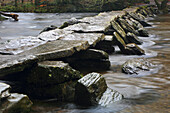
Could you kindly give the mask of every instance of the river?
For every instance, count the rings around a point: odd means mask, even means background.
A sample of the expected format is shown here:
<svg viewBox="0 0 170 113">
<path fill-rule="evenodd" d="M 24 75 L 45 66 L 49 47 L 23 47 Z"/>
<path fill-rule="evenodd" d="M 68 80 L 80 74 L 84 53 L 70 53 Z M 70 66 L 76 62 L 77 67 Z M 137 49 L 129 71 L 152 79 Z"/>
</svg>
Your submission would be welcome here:
<svg viewBox="0 0 170 113">
<path fill-rule="evenodd" d="M 64 113 L 68 112 L 69 113 L 116 113 L 114 112 L 121 113 L 168 113 L 170 110 L 170 14 L 166 15 L 161 15 L 157 16 L 153 19 L 149 19 L 149 23 L 152 24 L 152 27 L 145 28 L 149 31 L 150 35 L 149 37 L 138 37 L 145 41 L 143 42 L 145 43 L 140 46 L 146 50 L 146 55 L 140 56 L 131 56 L 123 55 L 116 53 L 109 55 L 109 58 L 111 62 L 111 68 L 107 71 L 102 73 L 106 79 L 108 86 L 122 93 L 126 97 L 123 100 L 110 105 L 107 108 L 98 106 L 88 108 L 84 108 L 76 105 L 72 103 L 59 103 L 54 100 L 34 101 L 33 113 L 57 113 L 59 112 Z M 59 26 L 65 21 L 66 21 L 72 17 L 79 18 L 86 16 L 91 16 L 96 14 L 94 13 L 79 13 L 71 14 L 73 13 L 59 14 L 44 14 L 24 13 L 20 13 L 20 22 L 9 22 L 9 20 L 0 23 L 0 34 L 1 40 L 6 40 L 18 37 L 19 36 L 26 36 L 30 35 L 35 36 L 45 27 L 51 25 L 55 25 Z M 143 57 L 147 58 L 157 65 L 157 68 L 149 72 L 143 73 L 137 76 L 126 75 L 122 73 L 120 67 L 126 60 L 134 58 L 138 58 L 139 57 Z"/>
</svg>

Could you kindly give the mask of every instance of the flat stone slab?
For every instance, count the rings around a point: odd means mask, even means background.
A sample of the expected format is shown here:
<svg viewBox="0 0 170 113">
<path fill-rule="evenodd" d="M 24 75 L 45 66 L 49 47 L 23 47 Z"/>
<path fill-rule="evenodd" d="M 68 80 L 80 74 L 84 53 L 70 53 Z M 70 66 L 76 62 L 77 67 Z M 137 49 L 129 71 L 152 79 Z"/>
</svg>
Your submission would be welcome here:
<svg viewBox="0 0 170 113">
<path fill-rule="evenodd" d="M 104 34 L 100 33 L 72 33 L 74 34 L 69 34 L 66 36 L 62 38 L 59 39 L 62 40 L 75 40 L 84 41 L 88 41 L 88 42 L 90 46 L 94 46 L 99 42 L 104 39 Z"/>
<path fill-rule="evenodd" d="M 44 44 L 30 50 L 26 51 L 20 54 L 23 55 L 30 55 L 30 54 L 38 57 L 39 60 L 47 60 L 61 58 L 71 56 L 72 54 L 81 50 L 86 50 L 89 46 L 88 42 L 86 41 L 69 40 L 55 40 L 57 41 L 48 42 Z"/>
<path fill-rule="evenodd" d="M 93 46 L 95 46 L 98 41 L 99 43 L 99 41 L 104 39 L 104 35 L 101 33 L 75 33 L 72 31 L 65 30 L 61 29 L 56 29 L 54 30 L 53 30 L 46 32 L 41 33 L 38 37 L 40 39 L 46 41 L 62 40 L 79 40 L 88 41 L 89 44 Z M 80 23 L 83 24 L 85 23 Z M 78 25 L 80 24 L 75 24 Z"/>
<path fill-rule="evenodd" d="M 30 49 L 38 46 L 44 43 L 45 43 L 45 42 L 41 40 L 36 37 L 29 36 L 27 37 L 21 37 L 16 39 L 10 40 L 0 44 L 0 54 L 5 55 L 14 55 Z"/>
<path fill-rule="evenodd" d="M 0 55 L 0 76 L 4 76 L 4 75 L 13 73 L 23 71 L 24 69 L 29 67 L 33 65 L 31 64 L 38 62 L 38 61 L 42 61 L 51 59 L 55 59 L 65 57 L 70 56 L 74 53 L 78 51 L 87 49 L 89 46 L 88 42 L 86 41 L 75 41 L 68 40 L 70 41 L 62 40 L 56 40 L 58 41 L 48 42 L 44 44 L 29 50 L 17 55 Z"/>
<path fill-rule="evenodd" d="M 0 77 L 4 76 L 5 75 L 17 72 L 23 71 L 24 69 L 29 67 L 33 65 L 32 64 L 38 61 L 36 56 L 30 55 L 0 55 Z"/>
<path fill-rule="evenodd" d="M 105 13 L 101 13 L 96 16 L 92 17 L 86 17 L 82 19 L 78 20 L 81 22 L 85 22 L 84 23 L 80 23 L 69 26 L 63 29 L 70 31 L 80 32 L 89 33 L 101 33 L 106 32 L 109 27 L 110 27 L 110 23 L 113 19 L 119 15 L 119 16 L 124 14 L 124 12 L 122 11 L 111 11 L 113 12 Z"/>
</svg>

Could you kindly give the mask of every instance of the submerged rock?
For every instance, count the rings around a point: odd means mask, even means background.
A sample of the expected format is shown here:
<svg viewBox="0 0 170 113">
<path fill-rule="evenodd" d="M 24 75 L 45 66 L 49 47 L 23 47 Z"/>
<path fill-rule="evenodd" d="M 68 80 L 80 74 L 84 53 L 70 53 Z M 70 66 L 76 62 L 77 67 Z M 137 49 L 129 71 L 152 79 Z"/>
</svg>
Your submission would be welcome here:
<svg viewBox="0 0 170 113">
<path fill-rule="evenodd" d="M 139 59 L 135 59 L 129 60 L 124 63 L 122 67 L 122 71 L 127 74 L 138 74 L 143 71 L 149 71 L 153 66 L 154 65 L 147 60 L 142 58 Z"/>
<path fill-rule="evenodd" d="M 77 24 L 80 23 L 85 23 L 90 24 L 88 22 L 84 22 L 80 21 L 77 19 L 73 17 L 74 18 L 72 18 L 66 22 L 62 23 L 64 24 L 60 26 L 59 29 L 62 29 L 71 25 Z"/>
<path fill-rule="evenodd" d="M 2 101 L 1 103 L 0 110 L 1 113 L 29 113 L 31 110 L 32 102 L 29 100 L 28 96 L 22 94 L 12 93 L 7 99 Z"/>
<path fill-rule="evenodd" d="M 105 80 L 100 74 L 96 73 L 91 73 L 89 74 L 88 74 L 79 80 L 76 86 L 75 101 L 77 104 L 87 106 L 94 105 L 98 104 L 102 106 L 106 106 L 111 103 L 117 101 L 121 100 L 124 97 L 121 94 L 116 91 L 111 90 L 113 89 L 108 88 Z"/>
</svg>

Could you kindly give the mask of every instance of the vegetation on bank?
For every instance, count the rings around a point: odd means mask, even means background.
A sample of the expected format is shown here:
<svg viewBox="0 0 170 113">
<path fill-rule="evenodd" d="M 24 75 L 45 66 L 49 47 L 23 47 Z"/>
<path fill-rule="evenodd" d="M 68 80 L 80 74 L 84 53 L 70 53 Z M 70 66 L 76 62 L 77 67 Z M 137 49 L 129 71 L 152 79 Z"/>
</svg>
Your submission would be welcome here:
<svg viewBox="0 0 170 113">
<path fill-rule="evenodd" d="M 0 1 L 1 8 L 0 6 L 0 11 L 7 12 L 32 12 L 43 13 L 50 12 L 48 13 L 61 12 L 96 12 L 114 10 L 119 10 L 131 5 L 133 5 L 136 3 L 149 3 L 149 0 L 9 0 L 10 1 L 5 3 L 1 2 Z"/>
</svg>

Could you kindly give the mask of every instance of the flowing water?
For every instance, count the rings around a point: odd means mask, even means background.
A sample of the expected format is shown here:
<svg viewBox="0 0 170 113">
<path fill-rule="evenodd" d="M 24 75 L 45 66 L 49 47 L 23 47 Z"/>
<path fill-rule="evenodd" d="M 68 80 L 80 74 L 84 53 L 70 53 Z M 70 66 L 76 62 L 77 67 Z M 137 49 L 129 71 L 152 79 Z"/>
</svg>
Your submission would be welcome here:
<svg viewBox="0 0 170 113">
<path fill-rule="evenodd" d="M 58 112 L 66 113 L 64 112 L 73 113 L 116 113 L 114 112 L 121 113 L 170 113 L 170 14 L 165 15 L 161 15 L 157 16 L 153 19 L 148 20 L 150 21 L 148 22 L 154 26 L 147 28 L 150 34 L 150 37 L 139 37 L 145 42 L 140 46 L 146 50 L 146 55 L 140 56 L 130 56 L 118 54 L 118 53 L 110 55 L 111 66 L 110 70 L 102 73 L 106 80 L 109 87 L 114 89 L 118 91 L 123 94 L 125 98 L 121 101 L 112 104 L 105 108 L 105 107 L 96 106 L 88 108 L 84 108 L 76 105 L 72 103 L 59 103 L 54 100 L 34 101 L 33 113 L 60 113 Z M 24 24 L 18 24 L 18 22 L 14 23 L 6 21 L 0 24 L 0 36 L 3 40 L 7 39 L 12 36 L 15 37 L 23 35 L 27 36 L 28 35 L 32 35 L 36 36 L 45 26 L 49 26 L 50 24 L 57 25 L 61 25 L 65 21 L 69 19 L 73 16 L 80 18 L 84 16 L 95 15 L 93 14 L 64 14 L 60 17 L 56 17 L 56 15 L 48 14 L 31 14 L 27 13 L 25 14 L 21 13 L 21 15 L 24 15 L 23 20 L 19 20 Z M 126 61 L 133 58 L 137 58 L 139 57 L 144 57 L 148 59 L 157 65 L 157 67 L 148 72 L 144 72 L 136 76 L 124 74 L 121 71 L 121 65 Z M 9 27 L 12 23 L 13 26 Z M 10 29 L 15 29 L 14 31 Z"/>
</svg>

